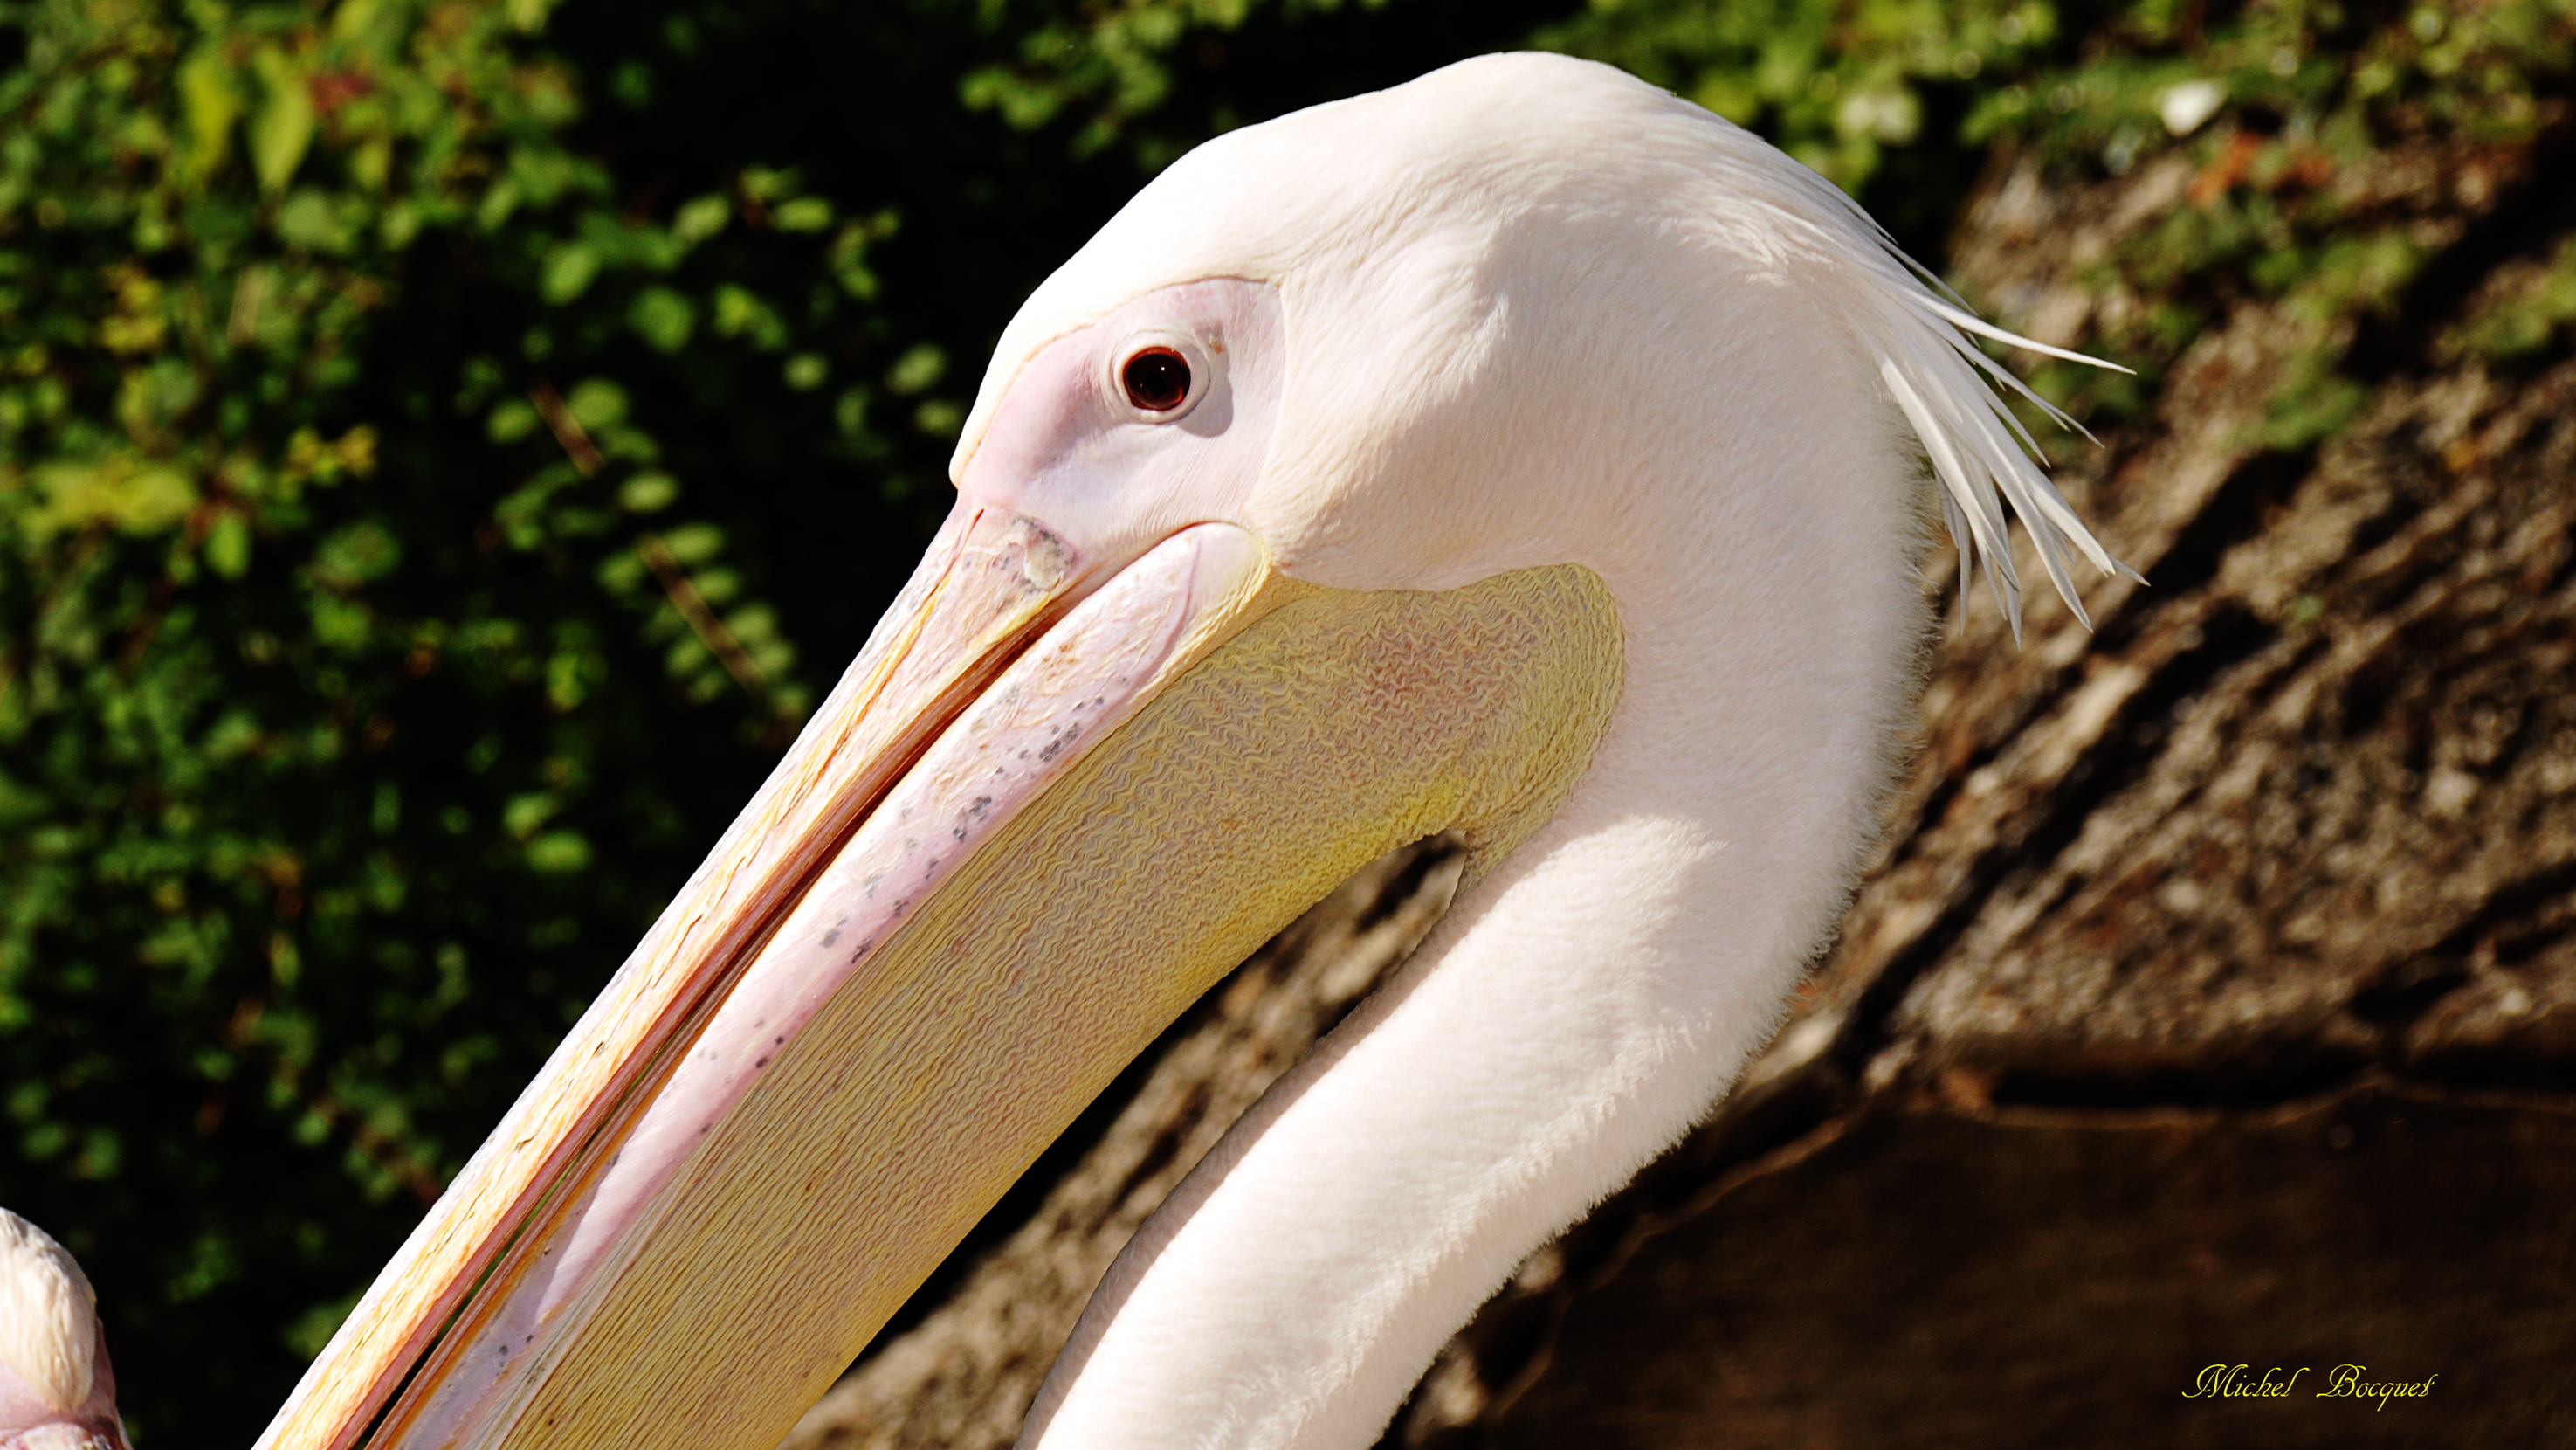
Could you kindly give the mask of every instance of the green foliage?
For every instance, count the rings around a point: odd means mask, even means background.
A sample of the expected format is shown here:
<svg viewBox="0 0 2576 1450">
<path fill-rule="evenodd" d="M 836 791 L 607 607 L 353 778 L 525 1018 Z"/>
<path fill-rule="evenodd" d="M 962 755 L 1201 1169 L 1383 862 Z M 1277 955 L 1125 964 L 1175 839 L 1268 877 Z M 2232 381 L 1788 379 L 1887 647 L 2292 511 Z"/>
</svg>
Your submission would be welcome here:
<svg viewBox="0 0 2576 1450">
<path fill-rule="evenodd" d="M 939 479 L 983 353 L 1021 294 L 1142 180 L 1130 152 L 1094 143 L 1117 118 L 1081 103 L 1033 134 L 963 107 L 960 78 L 1019 54 L 1024 33 L 1068 20 L 999 6 L 667 3 L 550 11 L 532 0 L 343 0 L 331 5 L 12 0 L 0 22 L 0 1199 L 59 1232 L 98 1280 L 138 1438 L 244 1441 L 730 816 L 883 604 L 944 503 Z"/>
<path fill-rule="evenodd" d="M 889 595 L 942 503 L 944 461 L 991 340 L 1021 295 L 1157 167 L 1206 134 L 1526 39 L 1615 61 L 1758 128 L 1862 196 L 1913 250 L 1935 261 L 1970 180 L 2006 147 L 2079 181 L 2182 159 L 2190 192 L 2096 267 L 2103 296 L 2090 344 L 2142 369 L 2137 381 L 2050 369 L 2041 384 L 2104 419 L 2139 407 L 2180 352 L 2242 300 L 2285 301 L 2315 337 L 2263 441 L 2300 448 L 2341 423 L 2361 394 L 2341 372 L 2357 320 L 2386 312 L 2424 267 L 2429 244 L 2327 183 L 2410 136 L 2514 145 L 2563 107 L 2572 0 L 2390 10 L 2345 3 L 2005 0 L 1031 0 L 661 0 L 555 9 L 543 0 L 369 0 L 224 6 L 197 0 L 0 0 L 0 1198 L 62 1235 L 98 1278 L 138 1438 L 243 1441 L 735 809 Z M 2536 261 L 2449 346 L 2507 360 L 2576 324 L 2567 256 Z"/>
<path fill-rule="evenodd" d="M 2548 259 L 2512 269 L 2445 343 L 2447 350 L 2475 355 L 2502 364 L 2540 352 L 2576 320 L 2576 241 L 2566 241 Z"/>
<path fill-rule="evenodd" d="M 1877 171 L 1886 149 L 1917 143 L 1933 114 L 1956 115 L 1963 97 L 1995 90 L 1997 80 L 2034 69 L 2063 49 L 2059 8 L 2047 0 L 1868 0 L 1849 6 L 1778 0 L 1716 7 L 1673 0 L 1594 4 L 1590 14 L 1544 33 L 1541 43 L 1613 62 L 1770 136 L 1790 153 L 1854 191 Z"/>
<path fill-rule="evenodd" d="M 142 1432 L 176 1424 L 195 1384 L 247 1375 L 271 1393 L 286 1356 L 309 1353 L 404 1223 L 450 1174 L 602 976 L 810 694 L 791 649 L 709 523 L 664 523 L 684 499 L 656 433 L 629 410 L 618 343 L 647 286 L 688 306 L 722 288 L 773 287 L 780 267 L 833 281 L 795 313 L 805 331 L 827 324 L 887 221 L 722 235 L 736 200 L 636 209 L 573 140 L 583 103 L 568 67 L 530 48 L 531 9 L 348 0 L 329 11 L 52 3 L 0 8 L 24 55 L 0 87 L 0 704 L 0 1069 L 7 1076 L 5 1198 L 52 1223 L 100 1269 Z M 649 576 L 618 570 L 660 532 L 696 540 L 682 567 L 711 612 L 693 625 Z M 424 329 L 415 311 L 462 301 L 500 326 Z M 783 212 L 801 200 L 784 184 L 738 203 Z M 584 874 L 611 841 L 622 870 Z"/>
</svg>

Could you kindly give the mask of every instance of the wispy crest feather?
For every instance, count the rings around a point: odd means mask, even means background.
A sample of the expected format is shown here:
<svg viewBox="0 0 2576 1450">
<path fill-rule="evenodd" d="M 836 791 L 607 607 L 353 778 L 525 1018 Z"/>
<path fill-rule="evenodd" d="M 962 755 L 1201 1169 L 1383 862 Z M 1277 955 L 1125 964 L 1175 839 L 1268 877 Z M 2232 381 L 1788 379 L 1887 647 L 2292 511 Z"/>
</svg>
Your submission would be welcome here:
<svg viewBox="0 0 2576 1450">
<path fill-rule="evenodd" d="M 1977 318 L 1945 284 L 1902 252 L 1881 226 L 1847 194 L 1808 168 L 1792 164 L 1765 167 L 1766 179 L 1792 193 L 1778 198 L 1785 220 L 1822 246 L 1828 273 L 1841 281 L 1838 300 L 1869 351 L 1892 400 L 1907 418 L 1931 463 L 1946 525 L 1958 549 L 1963 598 L 1982 557 L 1991 592 L 2020 642 L 2022 585 L 2008 538 L 2007 510 L 2022 522 L 2056 591 L 2087 629 L 2092 623 L 2070 575 L 2071 556 L 2078 554 L 2106 574 L 2142 578 L 2103 547 L 2038 465 L 2039 449 L 1995 385 L 2031 401 L 2056 422 L 2090 438 L 2080 425 L 1979 349 L 1972 338 L 1981 336 L 2064 360 L 2125 372 L 2115 364 L 2018 335 Z"/>
</svg>

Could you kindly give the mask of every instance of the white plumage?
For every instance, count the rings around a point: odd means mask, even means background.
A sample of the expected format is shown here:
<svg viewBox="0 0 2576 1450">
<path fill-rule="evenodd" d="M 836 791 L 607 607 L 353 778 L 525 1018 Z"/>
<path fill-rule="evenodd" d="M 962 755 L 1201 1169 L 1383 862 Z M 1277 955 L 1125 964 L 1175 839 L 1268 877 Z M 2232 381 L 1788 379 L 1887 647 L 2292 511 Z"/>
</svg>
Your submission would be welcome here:
<svg viewBox="0 0 2576 1450">
<path fill-rule="evenodd" d="M 44 1231 L 15 1213 L 0 1207 L 0 1450 L 121 1450 L 123 1440 L 92 1287 L 75 1259 Z"/>
<path fill-rule="evenodd" d="M 1270 543 L 1291 575 L 1342 588 L 1444 589 L 1524 566 L 1585 564 L 1609 584 L 1625 635 L 1627 684 L 1609 735 L 1564 810 L 1457 906 L 1402 974 L 1261 1102 L 1139 1236 L 1102 1288 L 1031 1415 L 1024 1447 L 1355 1447 L 1370 1443 L 1447 1335 L 1522 1259 L 1704 1114 L 1766 1037 L 1845 904 L 1903 740 L 1929 615 L 1917 571 L 1936 500 L 1969 570 L 1980 556 L 2017 634 L 2021 607 L 2005 512 L 2019 515 L 2059 593 L 2081 617 L 2069 556 L 2119 569 L 2025 452 L 2029 440 L 1979 370 L 2026 394 L 1968 333 L 2070 357 L 1989 326 L 1938 293 L 1846 195 L 1746 131 L 1610 68 L 1549 55 L 1494 56 L 1215 139 L 1167 170 L 1030 299 L 1003 338 L 958 452 L 957 476 L 972 497 L 1017 379 L 1055 342 L 1151 323 L 1154 297 L 1214 277 L 1275 287 L 1284 322 L 1275 357 L 1237 356 L 1231 369 L 1282 373 L 1274 434 L 1257 476 L 1208 480 L 1173 513 L 1236 520 Z"/>
<path fill-rule="evenodd" d="M 2118 568 L 2037 468 L 1975 336 L 2022 344 L 1943 296 L 1846 196 L 1750 134 L 1605 66 L 1530 54 L 1489 58 L 1218 138 L 1171 166 L 1026 302 L 998 346 L 952 464 L 960 503 L 908 589 L 757 798 L 340 1332 L 263 1443 L 284 1450 L 344 1450 L 373 1423 L 383 1445 L 767 1445 L 1119 1063 L 1323 880 L 1426 831 L 1462 830 L 1482 875 L 1396 978 L 1263 1098 L 1144 1228 L 1101 1286 L 1023 1430 L 1043 1450 L 1351 1450 L 1371 1443 L 1444 1339 L 1518 1263 L 1703 1115 L 1765 1039 L 1843 910 L 1905 741 L 1931 614 L 1920 566 L 1941 517 L 2018 629 L 2021 595 L 2005 531 L 2017 513 L 2070 608 L 2072 558 Z M 1473 647 L 1422 598 L 1537 569 L 1557 588 L 1528 645 Z"/>
</svg>

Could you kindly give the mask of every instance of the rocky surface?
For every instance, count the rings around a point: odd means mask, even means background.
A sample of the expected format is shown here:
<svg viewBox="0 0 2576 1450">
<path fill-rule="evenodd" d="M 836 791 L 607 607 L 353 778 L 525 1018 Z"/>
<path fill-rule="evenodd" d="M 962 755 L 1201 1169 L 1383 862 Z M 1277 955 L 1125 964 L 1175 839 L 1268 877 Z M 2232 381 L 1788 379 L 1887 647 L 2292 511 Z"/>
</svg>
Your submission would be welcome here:
<svg viewBox="0 0 2576 1450">
<path fill-rule="evenodd" d="M 2018 651 L 1989 607 L 1971 607 L 1926 684 L 1924 749 L 1891 815 L 1887 847 L 1789 1025 L 1710 1121 L 1525 1268 L 1445 1352 L 1388 1435 L 1403 1446 L 2576 1444 L 2576 916 L 2576 363 L 2562 346 L 2492 364 L 2458 338 L 2527 289 L 2572 225 L 2564 126 L 2530 147 L 2397 146 L 2305 182 L 2432 259 L 2371 307 L 2238 293 L 2176 357 L 2147 410 L 2062 462 L 2065 489 L 2152 584 L 2092 587 L 2093 634 L 2042 595 Z M 790 1439 L 795 1446 L 1004 1446 L 1083 1300 L 1125 1236 L 1232 1117 L 1428 926 L 1454 878 L 1438 851 L 1380 865 L 1290 932 L 1185 1020 L 1077 1132 Z M 2238 183 L 2173 156 L 2117 180 L 2070 187 L 2001 161 L 1953 258 L 1962 289 L 2008 324 L 2077 344 L 2145 305 L 2105 263 L 2160 221 Z M 2322 439 L 2281 443 L 2278 398 L 2324 356 L 2363 396 Z M 2210 1364 L 2307 1370 L 2288 1398 L 2185 1397 Z M 2315 1397 L 2343 1363 L 2431 1392 L 2386 1403 Z"/>
</svg>

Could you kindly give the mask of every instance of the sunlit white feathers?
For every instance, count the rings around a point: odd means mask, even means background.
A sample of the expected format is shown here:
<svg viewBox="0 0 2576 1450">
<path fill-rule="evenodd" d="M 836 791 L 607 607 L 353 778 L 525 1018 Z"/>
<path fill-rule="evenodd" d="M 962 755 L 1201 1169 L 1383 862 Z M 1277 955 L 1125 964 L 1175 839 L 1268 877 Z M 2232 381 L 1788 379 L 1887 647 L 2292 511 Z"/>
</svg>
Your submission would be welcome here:
<svg viewBox="0 0 2576 1450">
<path fill-rule="evenodd" d="M 961 472 L 1018 370 L 1045 345 L 1155 289 L 1209 276 L 1277 279 L 1300 344 L 1273 473 L 1314 479 L 1364 475 L 1351 461 L 1399 430 L 1423 431 L 1434 412 L 1427 393 L 1444 387 L 1501 410 L 1547 407 L 1559 400 L 1512 396 L 1474 373 L 1479 350 L 1528 346 L 1501 339 L 1531 299 L 1504 295 L 1514 254 L 1533 237 L 1577 250 L 1624 231 L 1626 244 L 1719 258 L 1738 286 L 1764 283 L 1838 316 L 1930 464 L 1942 514 L 1959 549 L 1963 590 L 1982 557 L 1992 593 L 2018 636 L 2022 585 L 2009 542 L 2007 517 L 2019 517 L 2060 597 L 2089 624 L 2070 571 L 2077 555 L 2105 573 L 2125 573 L 2034 462 L 2038 448 L 1991 380 L 2070 428 L 2077 425 L 1978 347 L 1977 337 L 2075 362 L 2111 366 L 1989 325 L 1904 253 L 1849 195 L 1739 126 L 1605 66 L 1535 53 L 1470 60 L 1392 91 L 1334 103 L 1219 137 L 1179 160 L 1034 293 L 1003 335 L 958 445 Z M 1564 266 L 1606 310 L 1652 308 L 1656 292 L 1612 275 L 1632 258 L 1570 251 Z M 1851 400 L 1798 421 L 1802 427 L 1867 426 Z M 1454 500 L 1439 520 L 1405 518 L 1405 532 L 1428 537 L 1462 528 Z M 1295 510 L 1313 518 L 1353 513 L 1348 499 L 1298 499 Z"/>
<path fill-rule="evenodd" d="M 75 1259 L 44 1231 L 13 1212 L 0 1207 L 0 1361 L 35 1389 L 53 1409 L 70 1414 L 87 1400 L 92 1390 L 96 1339 L 95 1292 Z"/>
</svg>

